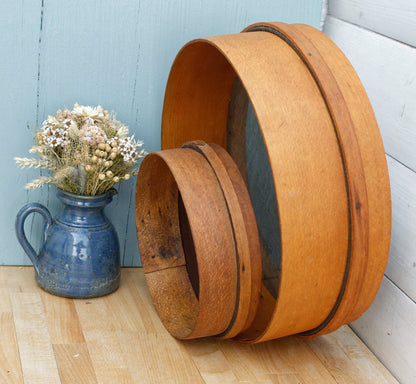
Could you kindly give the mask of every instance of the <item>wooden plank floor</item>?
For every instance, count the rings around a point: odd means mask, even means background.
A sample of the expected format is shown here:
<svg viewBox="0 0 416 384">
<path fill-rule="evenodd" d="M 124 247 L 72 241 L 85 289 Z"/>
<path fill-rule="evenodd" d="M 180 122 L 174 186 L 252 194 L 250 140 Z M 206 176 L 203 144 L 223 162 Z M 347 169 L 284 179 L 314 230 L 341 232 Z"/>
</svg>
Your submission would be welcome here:
<svg viewBox="0 0 416 384">
<path fill-rule="evenodd" d="M 367 384 L 398 383 L 346 325 L 332 334 L 309 340 L 303 340 L 291 337 L 255 345 L 245 345 L 230 341 L 220 341 L 213 338 L 182 342 L 174 339 L 167 333 L 155 312 L 140 268 L 123 268 L 121 286 L 116 293 L 102 298 L 86 300 L 75 300 L 60 298 L 46 293 L 36 286 L 32 267 L 0 267 L 0 383 L 52 384 L 123 383 L 247 383 L 316 384 L 320 383 Z"/>
</svg>

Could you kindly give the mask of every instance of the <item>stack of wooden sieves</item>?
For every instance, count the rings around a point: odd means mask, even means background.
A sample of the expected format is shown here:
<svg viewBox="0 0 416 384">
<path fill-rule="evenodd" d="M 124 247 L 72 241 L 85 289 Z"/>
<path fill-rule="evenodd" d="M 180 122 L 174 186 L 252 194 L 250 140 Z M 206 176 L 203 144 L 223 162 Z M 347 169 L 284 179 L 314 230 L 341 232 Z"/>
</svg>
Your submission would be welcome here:
<svg viewBox="0 0 416 384">
<path fill-rule="evenodd" d="M 147 283 L 160 318 L 171 334 L 182 339 L 210 336 L 233 337 L 246 342 L 257 342 L 295 334 L 305 337 L 311 337 L 330 332 L 356 319 L 369 307 L 377 292 L 386 266 L 390 240 L 391 218 L 390 192 L 387 168 L 382 141 L 372 109 L 364 89 L 352 66 L 333 42 L 321 32 L 305 24 L 263 23 L 250 26 L 241 33 L 195 40 L 184 46 L 173 63 L 166 89 L 162 123 L 162 151 L 150 154 L 142 162 L 136 187 L 136 216 L 139 247 Z"/>
</svg>

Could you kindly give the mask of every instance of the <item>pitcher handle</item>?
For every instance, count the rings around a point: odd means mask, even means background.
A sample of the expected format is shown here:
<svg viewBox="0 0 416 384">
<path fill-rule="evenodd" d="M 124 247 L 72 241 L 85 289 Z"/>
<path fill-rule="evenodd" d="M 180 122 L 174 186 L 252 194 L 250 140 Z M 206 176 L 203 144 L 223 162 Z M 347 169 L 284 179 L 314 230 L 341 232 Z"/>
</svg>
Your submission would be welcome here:
<svg viewBox="0 0 416 384">
<path fill-rule="evenodd" d="M 38 265 L 38 255 L 28 241 L 24 229 L 24 225 L 25 221 L 29 214 L 33 213 L 37 213 L 41 214 L 44 220 L 44 235 L 41 242 L 40 249 L 41 249 L 46 239 L 48 227 L 52 224 L 52 217 L 49 211 L 46 207 L 41 204 L 37 203 L 29 203 L 22 207 L 19 211 L 16 217 L 15 226 L 16 235 L 19 242 L 26 253 L 29 257 L 32 262 L 37 273 L 39 272 Z"/>
</svg>

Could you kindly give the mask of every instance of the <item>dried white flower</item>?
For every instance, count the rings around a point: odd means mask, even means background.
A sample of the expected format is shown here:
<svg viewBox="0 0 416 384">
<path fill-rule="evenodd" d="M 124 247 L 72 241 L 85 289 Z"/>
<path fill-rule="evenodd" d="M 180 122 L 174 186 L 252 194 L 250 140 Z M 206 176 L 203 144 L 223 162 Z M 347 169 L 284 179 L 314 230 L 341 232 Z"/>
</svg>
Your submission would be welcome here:
<svg viewBox="0 0 416 384">
<path fill-rule="evenodd" d="M 104 117 L 103 108 L 100 106 L 93 108 L 95 107 L 87 106 L 80 106 L 76 103 L 74 106 L 72 113 L 76 116 L 81 118 L 85 121 L 84 122 L 88 120 L 90 122 L 94 123 L 94 121 L 103 119 Z"/>
<path fill-rule="evenodd" d="M 131 137 L 127 137 L 119 140 L 118 148 L 119 148 L 120 153 L 123 157 L 124 161 L 128 162 L 132 162 L 136 161 L 141 157 L 143 157 L 143 153 L 138 153 L 137 150 L 141 147 L 143 143 L 139 141 L 139 142 L 134 141 L 134 136 Z"/>
<path fill-rule="evenodd" d="M 79 134 L 80 139 L 91 145 L 96 145 L 100 143 L 104 143 L 107 139 L 106 133 L 100 127 L 93 125 L 85 125 L 81 128 L 80 132 L 80 136 Z"/>
<path fill-rule="evenodd" d="M 68 141 L 68 127 L 63 125 L 62 123 L 58 121 L 55 117 L 49 116 L 42 124 L 41 131 L 40 129 L 41 139 L 42 143 L 52 148 L 56 148 L 57 147 L 66 145 Z"/>
<path fill-rule="evenodd" d="M 63 120 L 62 123 L 65 128 L 69 129 L 70 126 L 75 123 L 71 118 L 67 118 Z"/>
<path fill-rule="evenodd" d="M 80 131 L 76 122 L 72 121 L 68 129 L 68 137 L 72 140 L 76 140 L 79 138 L 80 132 Z"/>
<path fill-rule="evenodd" d="M 118 130 L 117 132 L 117 136 L 122 139 L 127 137 L 129 133 L 129 129 L 126 126 L 122 125 L 121 125 Z"/>
</svg>

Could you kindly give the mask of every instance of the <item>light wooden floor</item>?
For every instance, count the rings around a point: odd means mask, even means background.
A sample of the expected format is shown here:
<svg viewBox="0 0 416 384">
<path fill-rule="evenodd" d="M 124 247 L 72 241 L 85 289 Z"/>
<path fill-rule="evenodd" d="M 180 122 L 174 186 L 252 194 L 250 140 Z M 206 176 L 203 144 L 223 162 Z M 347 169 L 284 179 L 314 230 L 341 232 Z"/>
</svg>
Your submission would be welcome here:
<svg viewBox="0 0 416 384">
<path fill-rule="evenodd" d="M 347 326 L 330 335 L 308 340 L 291 337 L 255 345 L 243 345 L 235 342 L 210 339 L 182 342 L 175 340 L 166 332 L 153 308 L 141 269 L 123 269 L 122 284 L 117 292 L 106 297 L 84 301 L 59 298 L 45 293 L 36 286 L 32 267 L 0 267 L 0 383 L 57 384 L 107 383 L 111 384 L 128 383 L 273 383 L 291 384 L 300 383 L 316 384 L 320 383 L 367 384 L 397 383 L 389 373 Z"/>
</svg>

